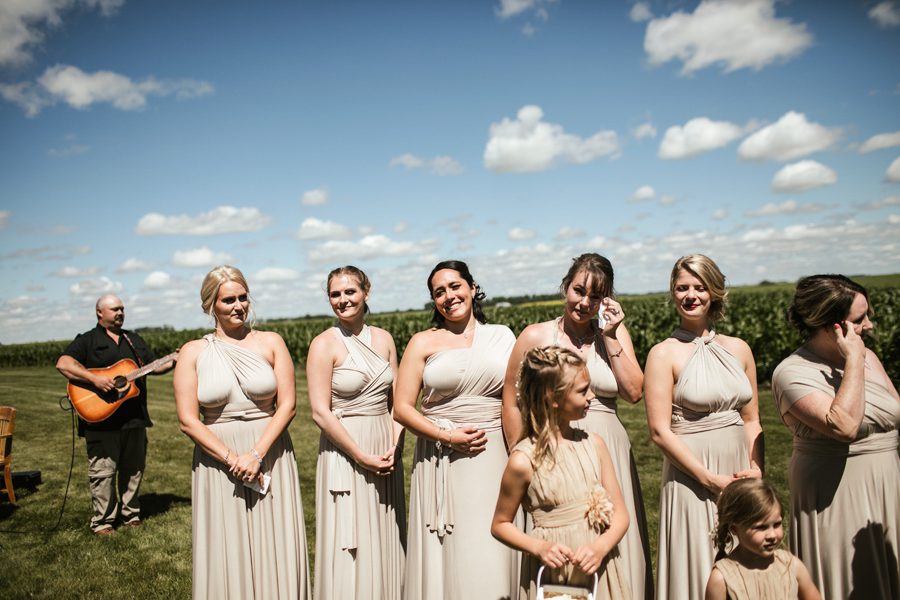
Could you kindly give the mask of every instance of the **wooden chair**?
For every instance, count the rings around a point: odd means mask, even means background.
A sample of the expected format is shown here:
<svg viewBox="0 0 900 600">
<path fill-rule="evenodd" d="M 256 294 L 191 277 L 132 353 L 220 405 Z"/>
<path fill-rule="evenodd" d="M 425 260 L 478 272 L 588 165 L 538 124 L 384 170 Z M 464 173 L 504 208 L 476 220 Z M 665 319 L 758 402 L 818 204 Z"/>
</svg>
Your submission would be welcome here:
<svg viewBox="0 0 900 600">
<path fill-rule="evenodd" d="M 16 505 L 16 500 L 11 477 L 12 445 L 16 411 L 13 407 L 5 406 L 0 406 L 0 466 L 3 470 L 3 478 L 5 486 L 1 491 L 6 491 L 11 503 Z"/>
</svg>

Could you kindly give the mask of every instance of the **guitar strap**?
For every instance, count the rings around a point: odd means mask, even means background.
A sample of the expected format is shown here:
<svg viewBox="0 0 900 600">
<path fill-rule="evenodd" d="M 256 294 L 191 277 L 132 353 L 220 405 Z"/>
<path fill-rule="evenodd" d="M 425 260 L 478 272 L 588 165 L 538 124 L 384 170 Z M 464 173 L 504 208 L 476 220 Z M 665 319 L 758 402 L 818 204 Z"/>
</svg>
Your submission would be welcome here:
<svg viewBox="0 0 900 600">
<path fill-rule="evenodd" d="M 131 349 L 137 361 L 139 367 L 143 367 L 144 364 L 140 356 L 135 347 L 130 339 L 124 331 L 122 331 L 121 335 L 125 340 Z"/>
</svg>

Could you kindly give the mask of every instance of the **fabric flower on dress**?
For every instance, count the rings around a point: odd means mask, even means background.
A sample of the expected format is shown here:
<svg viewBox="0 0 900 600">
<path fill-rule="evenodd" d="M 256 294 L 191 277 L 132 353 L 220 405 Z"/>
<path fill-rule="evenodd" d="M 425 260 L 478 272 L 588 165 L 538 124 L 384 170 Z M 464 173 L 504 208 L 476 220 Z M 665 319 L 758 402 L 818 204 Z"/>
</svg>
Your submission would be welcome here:
<svg viewBox="0 0 900 600">
<path fill-rule="evenodd" d="M 613 504 L 606 490 L 598 482 L 592 490 L 588 499 L 588 507 L 585 516 L 590 527 L 599 534 L 606 530 L 610 525 L 614 510 Z"/>
</svg>

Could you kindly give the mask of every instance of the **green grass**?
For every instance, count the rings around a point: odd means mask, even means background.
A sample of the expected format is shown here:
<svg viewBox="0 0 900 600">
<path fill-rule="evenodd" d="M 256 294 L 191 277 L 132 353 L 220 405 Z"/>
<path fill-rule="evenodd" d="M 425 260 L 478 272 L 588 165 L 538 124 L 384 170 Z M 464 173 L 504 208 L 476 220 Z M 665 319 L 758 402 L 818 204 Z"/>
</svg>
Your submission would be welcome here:
<svg viewBox="0 0 900 600">
<path fill-rule="evenodd" d="M 19 505 L 13 508 L 4 497 L 0 502 L 0 552 L 4 562 L 0 576 L 4 597 L 27 598 L 190 598 L 191 585 L 191 460 L 194 444 L 179 431 L 171 391 L 171 374 L 149 378 L 149 406 L 155 425 L 150 431 L 147 467 L 140 494 L 145 525 L 139 529 L 123 529 L 113 538 L 97 538 L 89 532 L 90 504 L 83 439 L 75 439 L 75 463 L 67 501 L 60 525 L 56 528 L 71 458 L 71 415 L 57 408 L 64 391 L 64 380 L 53 368 L 30 367 L 0 370 L 0 404 L 17 407 L 13 468 L 17 471 L 41 470 L 43 482 L 35 491 L 17 490 Z M 319 434 L 311 419 L 302 369 L 297 369 L 298 413 L 290 427 L 298 464 L 311 564 L 313 560 L 315 519 L 314 506 L 315 465 Z M 657 531 L 661 454 L 649 440 L 642 402 L 634 407 L 620 401 L 620 416 L 631 437 L 643 489 L 654 556 Z M 791 446 L 791 436 L 776 414 L 769 391 L 760 391 L 761 412 L 766 436 L 767 475 L 787 500 L 786 470 Z M 414 439 L 408 435 L 404 451 L 407 487 Z"/>
</svg>

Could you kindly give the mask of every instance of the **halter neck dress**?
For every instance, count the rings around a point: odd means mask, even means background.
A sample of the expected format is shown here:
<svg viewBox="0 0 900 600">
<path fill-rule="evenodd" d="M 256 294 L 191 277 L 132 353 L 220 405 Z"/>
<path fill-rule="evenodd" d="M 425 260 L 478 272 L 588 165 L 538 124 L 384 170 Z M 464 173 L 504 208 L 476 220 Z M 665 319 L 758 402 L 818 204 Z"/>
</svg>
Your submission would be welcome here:
<svg viewBox="0 0 900 600">
<path fill-rule="evenodd" d="M 196 447 L 193 459 L 192 494 L 193 598 L 231 598 L 235 599 L 308 598 L 310 594 L 304 521 L 296 462 L 289 433 L 285 430 L 263 457 L 262 471 L 272 476 L 268 492 L 263 496 L 233 477 L 225 464 Z M 263 357 L 252 351 L 220 340 L 210 333 L 205 338 L 207 345 L 198 356 L 196 365 L 198 384 L 197 395 L 204 424 L 227 446 L 237 453 L 247 453 L 263 433 L 275 410 L 277 383 L 273 369 Z"/>
<path fill-rule="evenodd" d="M 467 456 L 439 443 L 422 438 L 417 439 L 411 480 L 409 532 L 404 594 L 409 600 L 469 599 L 494 600 L 511 598 L 518 581 L 518 553 L 493 538 L 490 529 L 507 457 L 500 422 L 502 389 L 506 366 L 516 338 L 506 326 L 478 324 L 474 328 L 472 347 L 446 350 L 432 354 L 426 361 L 423 374 L 422 413 L 444 431 L 470 425 L 486 431 L 486 450 L 474 456 Z"/>
<path fill-rule="evenodd" d="M 864 387 L 864 414 L 856 440 L 850 443 L 834 440 L 798 422 L 792 423 L 793 450 L 788 474 L 791 500 L 790 548 L 805 564 L 823 598 L 900 598 L 900 569 L 897 562 L 900 549 L 900 457 L 898 453 L 898 429 L 900 425 L 900 404 L 883 382 L 873 379 L 867 370 Z M 793 404 L 815 391 L 835 397 L 843 378 L 843 370 L 827 365 L 813 353 L 801 347 L 779 364 L 774 373 L 772 384 L 776 405 L 783 418 Z"/>
<path fill-rule="evenodd" d="M 405 557 L 405 512 L 402 458 L 399 452 L 395 456 L 394 472 L 387 476 L 380 476 L 357 465 L 322 432 L 320 440 L 316 472 L 316 548 L 314 598 L 322 600 L 368 598 L 374 600 L 391 600 L 400 598 Z M 360 449 L 367 454 L 383 455 L 392 445 L 394 423 L 389 408 L 393 379 L 390 363 L 372 348 L 371 331 L 366 325 L 358 336 L 352 336 L 336 326 L 330 330 L 346 347 L 348 354 L 342 364 L 333 369 L 331 409 Z"/>
<path fill-rule="evenodd" d="M 571 423 L 572 426 L 599 435 L 607 445 L 630 519 L 629 529 L 618 545 L 633 598 L 652 600 L 654 592 L 650 555 L 650 546 L 642 493 L 636 465 L 628 435 L 617 415 L 618 384 L 614 374 L 605 357 L 606 353 L 597 331 L 594 336 L 592 345 L 585 355 L 585 359 L 590 379 L 590 385 L 595 398 L 590 404 L 587 415 L 582 419 Z M 560 346 L 560 318 L 557 318 L 553 332 L 553 345 Z"/>
<path fill-rule="evenodd" d="M 750 460 L 740 409 L 752 399 L 752 387 L 739 360 L 715 340 L 715 331 L 702 338 L 679 328 L 672 334 L 676 339 L 693 344 L 694 348 L 674 386 L 671 429 L 706 468 L 715 473 L 728 475 L 749 468 Z M 701 484 L 664 457 L 661 479 L 657 584 L 656 600 L 679 600 L 703 598 L 708 578 L 714 563 L 715 551 L 710 535 L 716 524 L 716 498 Z"/>
</svg>

